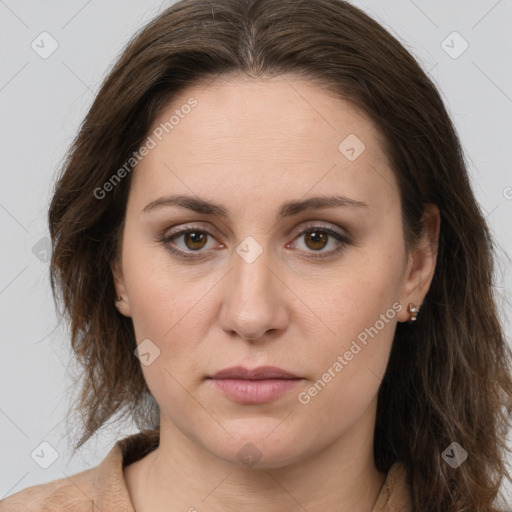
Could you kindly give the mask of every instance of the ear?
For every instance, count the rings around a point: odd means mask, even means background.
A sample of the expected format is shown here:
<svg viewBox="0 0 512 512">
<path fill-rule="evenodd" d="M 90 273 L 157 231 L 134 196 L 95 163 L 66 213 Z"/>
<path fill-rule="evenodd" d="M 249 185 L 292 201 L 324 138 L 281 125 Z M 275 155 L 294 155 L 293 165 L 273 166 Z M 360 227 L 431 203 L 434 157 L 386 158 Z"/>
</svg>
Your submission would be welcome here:
<svg viewBox="0 0 512 512">
<path fill-rule="evenodd" d="M 409 253 L 400 294 L 400 302 L 403 307 L 398 316 L 398 321 L 405 322 L 410 320 L 410 314 L 407 310 L 408 303 L 413 303 L 416 307 L 421 306 L 428 291 L 434 275 L 437 260 L 440 226 L 441 219 L 439 210 L 437 206 L 433 204 L 428 204 L 425 209 L 422 219 L 423 227 L 423 232 L 420 241 Z"/>
<path fill-rule="evenodd" d="M 130 306 L 128 296 L 126 289 L 123 271 L 121 258 L 118 256 L 111 264 L 111 268 L 113 276 L 115 289 L 116 293 L 116 299 L 115 304 L 120 313 L 127 317 L 131 317 Z M 117 300 L 118 297 L 122 300 Z"/>
</svg>

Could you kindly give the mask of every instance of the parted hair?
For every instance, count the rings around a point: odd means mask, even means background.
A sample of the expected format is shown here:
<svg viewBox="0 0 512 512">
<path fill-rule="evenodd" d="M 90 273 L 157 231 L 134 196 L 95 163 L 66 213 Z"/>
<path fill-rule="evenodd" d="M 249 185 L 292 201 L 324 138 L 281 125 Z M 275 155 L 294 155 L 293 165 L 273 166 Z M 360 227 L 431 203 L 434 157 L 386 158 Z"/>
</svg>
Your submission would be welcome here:
<svg viewBox="0 0 512 512">
<path fill-rule="evenodd" d="M 129 169 L 107 194 L 97 193 L 140 147 L 157 115 L 186 87 L 228 73 L 251 79 L 290 74 L 313 81 L 361 110 L 377 127 L 399 186 L 406 248 L 412 248 L 423 232 L 422 215 L 427 204 L 437 204 L 441 218 L 437 261 L 433 280 L 414 324 L 397 324 L 388 366 L 379 390 L 374 442 L 375 465 L 385 472 L 398 460 L 406 465 L 416 512 L 494 512 L 502 480 L 509 477 L 505 456 L 512 398 L 511 355 L 499 318 L 494 290 L 496 247 L 471 186 L 461 144 L 435 84 L 398 39 L 361 10 L 342 0 L 181 0 L 160 13 L 131 39 L 105 78 L 67 154 L 55 184 L 49 212 L 49 225 L 53 247 L 50 270 L 52 290 L 62 318 L 69 322 L 71 347 L 81 370 L 76 376 L 80 391 L 74 407 L 80 418 L 80 431 L 74 446 L 76 451 L 115 415 L 127 415 L 141 427 L 159 428 L 158 408 L 145 382 L 139 360 L 133 355 L 136 344 L 132 320 L 117 311 L 112 266 L 117 257 L 132 174 Z M 441 454 L 455 441 L 468 452 L 468 458 L 456 469 L 447 464 Z"/>
</svg>

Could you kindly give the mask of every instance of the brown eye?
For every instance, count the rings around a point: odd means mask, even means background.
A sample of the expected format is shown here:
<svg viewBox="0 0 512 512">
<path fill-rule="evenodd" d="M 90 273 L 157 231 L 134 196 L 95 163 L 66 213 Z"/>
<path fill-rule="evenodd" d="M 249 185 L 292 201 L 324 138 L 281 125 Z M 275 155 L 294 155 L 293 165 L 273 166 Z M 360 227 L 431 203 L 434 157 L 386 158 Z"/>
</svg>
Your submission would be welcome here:
<svg viewBox="0 0 512 512">
<path fill-rule="evenodd" d="M 215 241 L 214 235 L 206 229 L 195 229 L 190 227 L 173 233 L 159 239 L 170 253 L 181 258 L 197 259 L 207 258 L 212 255 L 212 249 L 224 248 L 223 243 L 216 246 L 208 246 L 208 241 Z M 298 249 L 302 252 L 307 253 L 309 258 L 327 258 L 333 256 L 344 248 L 352 243 L 348 237 L 332 229 L 321 226 L 311 226 L 297 230 L 298 237 L 295 239 L 300 241 Z"/>
<path fill-rule="evenodd" d="M 184 258 L 194 258 L 198 259 L 208 256 L 209 251 L 213 246 L 209 242 L 215 242 L 214 235 L 205 229 L 186 228 L 163 237 L 159 240 L 171 254 Z M 221 243 L 218 247 L 224 247 Z"/>
<path fill-rule="evenodd" d="M 200 231 L 191 231 L 183 233 L 184 241 L 187 248 L 191 250 L 198 250 L 203 249 L 207 242 L 208 234 Z"/>
<path fill-rule="evenodd" d="M 329 236 L 326 232 L 319 230 L 313 230 L 305 233 L 305 242 L 308 248 L 317 251 L 323 249 L 327 245 Z"/>
<path fill-rule="evenodd" d="M 298 236 L 292 245 L 302 252 L 309 253 L 308 258 L 327 258 L 333 256 L 337 253 L 345 248 L 352 243 L 349 237 L 333 229 L 321 226 L 306 226 L 308 227 L 297 229 Z"/>
</svg>

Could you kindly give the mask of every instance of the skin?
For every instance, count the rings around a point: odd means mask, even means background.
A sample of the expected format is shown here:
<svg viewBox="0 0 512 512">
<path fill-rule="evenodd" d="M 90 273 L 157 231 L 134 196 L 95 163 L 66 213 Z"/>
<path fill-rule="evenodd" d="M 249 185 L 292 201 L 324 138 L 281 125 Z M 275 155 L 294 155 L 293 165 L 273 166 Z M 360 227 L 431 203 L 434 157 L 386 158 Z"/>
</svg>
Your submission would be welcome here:
<svg viewBox="0 0 512 512">
<path fill-rule="evenodd" d="M 409 321 L 408 304 L 422 304 L 434 274 L 440 214 L 432 205 L 425 214 L 425 233 L 418 246 L 408 252 L 404 244 L 398 185 L 382 148 L 380 136 L 372 122 L 352 105 L 327 93 L 318 85 L 290 75 L 266 79 L 242 79 L 227 75 L 206 86 L 198 84 L 183 91 L 155 121 L 152 131 L 192 96 L 199 104 L 136 166 L 129 194 L 120 257 L 112 266 L 122 314 L 132 318 L 138 344 L 149 338 L 161 354 L 142 370 L 150 390 L 162 410 L 160 447 L 124 469 L 127 486 L 136 511 L 201 511 L 371 511 L 386 478 L 374 466 L 373 441 L 378 389 L 387 364 L 397 321 Z M 220 369 L 237 365 L 253 368 L 263 365 L 278 366 L 303 378 L 293 390 L 266 404 L 239 404 L 226 397 L 204 378 Z M 349 349 L 354 339 L 390 309 L 396 313 L 361 350 L 307 404 L 299 403 L 298 394 L 306 391 Z M 306 210 L 278 221 L 276 216 L 283 202 L 336 194 L 366 203 L 368 207 L 348 206 Z M 230 212 L 228 218 L 168 205 L 145 212 L 144 207 L 163 195 L 182 194 L 222 204 Z M 324 231 L 323 243 L 307 234 L 297 235 L 297 227 L 330 227 L 350 240 L 337 254 L 338 240 Z M 340 152 L 338 145 L 350 134 L 355 134 L 367 147 L 353 162 Z M 161 236 L 185 226 L 212 231 L 197 242 L 183 235 L 164 243 Z M 263 252 L 250 264 L 235 251 L 250 235 Z M 254 466 L 245 465 L 236 454 L 249 442 L 254 444 L 261 459 Z M 180 250 L 207 255 L 202 259 L 183 259 L 165 249 L 173 244 Z"/>
</svg>

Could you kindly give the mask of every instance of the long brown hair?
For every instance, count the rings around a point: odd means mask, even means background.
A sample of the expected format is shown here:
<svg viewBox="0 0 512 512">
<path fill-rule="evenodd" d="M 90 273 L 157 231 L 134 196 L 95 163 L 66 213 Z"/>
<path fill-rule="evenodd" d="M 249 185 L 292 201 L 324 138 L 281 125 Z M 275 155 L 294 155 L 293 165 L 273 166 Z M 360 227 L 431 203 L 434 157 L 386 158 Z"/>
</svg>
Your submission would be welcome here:
<svg viewBox="0 0 512 512">
<path fill-rule="evenodd" d="M 158 413 L 133 350 L 136 345 L 132 321 L 117 312 L 111 265 L 117 254 L 132 173 L 125 165 L 147 137 L 150 125 L 177 92 L 194 83 L 228 73 L 257 77 L 291 74 L 313 80 L 365 112 L 382 133 L 387 154 L 399 181 L 405 242 L 410 249 L 422 232 L 421 216 L 427 203 L 436 203 L 442 216 L 436 271 L 415 325 L 398 324 L 387 370 L 380 388 L 374 443 L 376 468 L 386 472 L 395 461 L 402 461 L 408 469 L 415 511 L 464 512 L 493 511 L 503 477 L 509 478 L 505 461 L 505 435 L 509 426 L 512 390 L 510 350 L 502 332 L 493 295 L 494 247 L 490 233 L 471 187 L 459 140 L 436 87 L 414 59 L 394 37 L 362 11 L 342 0 L 182 0 L 160 14 L 133 38 L 105 80 L 70 149 L 55 188 L 48 217 L 52 240 L 51 285 L 57 304 L 61 298 L 64 316 L 70 320 L 72 348 L 84 371 L 78 406 L 82 428 L 75 451 L 118 412 L 133 418 L 140 427 L 158 427 Z M 468 451 L 468 459 L 455 470 L 441 456 L 453 441 Z M 122 178 L 105 187 L 119 168 L 125 168 Z"/>
</svg>

